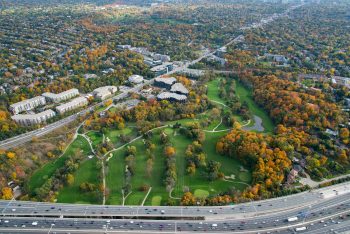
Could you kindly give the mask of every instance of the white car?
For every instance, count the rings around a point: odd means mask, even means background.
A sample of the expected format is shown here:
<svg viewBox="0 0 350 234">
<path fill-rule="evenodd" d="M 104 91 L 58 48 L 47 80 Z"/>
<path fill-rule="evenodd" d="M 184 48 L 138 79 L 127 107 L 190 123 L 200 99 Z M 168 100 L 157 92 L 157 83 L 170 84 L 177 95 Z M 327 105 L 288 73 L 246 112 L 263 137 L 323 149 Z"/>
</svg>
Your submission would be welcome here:
<svg viewBox="0 0 350 234">
<path fill-rule="evenodd" d="M 38 222 L 34 221 L 36 222 L 32 222 L 32 226 L 37 226 L 38 224 Z"/>
</svg>

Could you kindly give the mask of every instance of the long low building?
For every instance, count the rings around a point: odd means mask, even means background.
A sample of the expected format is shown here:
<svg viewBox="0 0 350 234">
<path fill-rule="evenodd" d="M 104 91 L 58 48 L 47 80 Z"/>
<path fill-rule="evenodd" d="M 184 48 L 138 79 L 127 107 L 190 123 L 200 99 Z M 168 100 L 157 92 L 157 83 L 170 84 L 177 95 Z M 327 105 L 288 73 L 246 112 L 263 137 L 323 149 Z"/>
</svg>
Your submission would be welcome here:
<svg viewBox="0 0 350 234">
<path fill-rule="evenodd" d="M 53 111 L 51 110 L 47 110 L 36 114 L 21 114 L 12 116 L 11 118 L 17 123 L 24 126 L 36 125 L 39 124 L 44 123 L 49 119 L 55 116 L 57 114 Z"/>
<path fill-rule="evenodd" d="M 164 93 L 160 93 L 157 97 L 158 100 L 166 100 L 170 101 L 183 102 L 187 101 L 187 96 L 185 95 L 181 95 L 176 93 L 166 92 L 162 92 Z"/>
<path fill-rule="evenodd" d="M 46 103 L 46 102 L 45 98 L 41 96 L 38 96 L 33 98 L 21 101 L 22 102 L 15 103 L 11 105 L 10 106 L 10 111 L 15 115 L 25 111 L 31 110 L 39 106 L 45 105 Z"/>
<path fill-rule="evenodd" d="M 80 107 L 88 105 L 88 100 L 84 97 L 78 97 L 74 99 L 67 103 L 62 104 L 62 105 L 56 107 L 56 111 L 60 114 L 62 114 L 68 111 L 76 109 Z"/>
<path fill-rule="evenodd" d="M 129 77 L 128 80 L 130 82 L 135 84 L 139 84 L 143 82 L 144 78 L 142 76 L 138 75 L 133 75 Z"/>
<path fill-rule="evenodd" d="M 151 68 L 151 73 L 152 71 L 155 77 L 166 74 L 167 73 L 173 70 L 173 63 L 166 62 L 168 63 L 164 63 L 161 65 Z"/>
<path fill-rule="evenodd" d="M 154 81 L 154 85 L 162 88 L 171 89 L 171 86 L 177 82 L 176 78 L 172 77 L 168 77 L 170 78 L 155 78 Z"/>
<path fill-rule="evenodd" d="M 176 83 L 172 85 L 170 91 L 171 92 L 183 95 L 188 95 L 189 93 L 188 89 L 181 83 Z"/>
<path fill-rule="evenodd" d="M 52 102 L 59 102 L 64 101 L 70 99 L 79 95 L 79 90 L 74 88 L 57 94 L 49 92 L 43 93 L 42 96 L 46 98 L 48 100 Z"/>
<path fill-rule="evenodd" d="M 118 91 L 118 88 L 115 86 L 106 86 L 98 88 L 93 91 L 93 95 L 97 98 L 101 100 L 104 100 L 111 96 Z"/>
</svg>

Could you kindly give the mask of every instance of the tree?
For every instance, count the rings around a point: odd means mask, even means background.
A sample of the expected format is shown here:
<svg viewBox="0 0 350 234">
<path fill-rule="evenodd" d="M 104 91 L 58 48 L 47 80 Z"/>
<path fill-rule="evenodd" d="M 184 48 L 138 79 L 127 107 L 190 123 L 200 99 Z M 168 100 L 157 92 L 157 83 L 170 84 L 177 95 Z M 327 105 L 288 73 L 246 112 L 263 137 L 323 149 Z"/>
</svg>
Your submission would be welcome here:
<svg viewBox="0 0 350 234">
<path fill-rule="evenodd" d="M 108 100 L 104 102 L 106 103 L 104 103 L 106 107 L 110 106 L 113 102 L 113 100 L 111 99 Z"/>
<path fill-rule="evenodd" d="M 175 155 L 175 148 L 171 146 L 167 146 L 165 149 L 165 154 L 167 157 L 171 157 L 171 156 Z"/>
<path fill-rule="evenodd" d="M 194 163 L 192 161 L 187 168 L 187 173 L 192 176 L 195 175 L 196 171 L 196 167 Z"/>
<path fill-rule="evenodd" d="M 118 123 L 117 128 L 119 130 L 121 130 L 125 128 L 125 124 L 123 122 L 119 122 L 121 123 Z"/>
<path fill-rule="evenodd" d="M 75 180 L 73 175 L 69 173 L 68 175 L 67 173 L 66 179 L 67 185 L 72 185 L 74 183 L 74 179 Z"/>
<path fill-rule="evenodd" d="M 127 154 L 130 155 L 136 155 L 137 150 L 135 146 L 128 146 L 127 149 Z"/>
<path fill-rule="evenodd" d="M 13 152 L 9 152 L 6 154 L 7 158 L 11 159 L 15 158 L 16 154 Z"/>
<path fill-rule="evenodd" d="M 9 200 L 11 200 L 13 197 L 13 193 L 11 188 L 9 187 L 5 187 L 3 188 L 2 189 L 2 199 Z"/>
<path fill-rule="evenodd" d="M 196 205 L 196 199 L 194 195 L 190 192 L 186 192 L 183 196 L 181 200 L 181 205 L 184 206 L 191 206 Z"/>
<path fill-rule="evenodd" d="M 350 134 L 348 128 L 341 128 L 339 132 L 339 136 L 342 141 L 346 144 L 350 143 L 349 142 L 349 138 Z"/>
<path fill-rule="evenodd" d="M 345 150 L 341 150 L 341 151 L 338 157 L 338 161 L 342 164 L 348 164 L 348 158 Z"/>
<path fill-rule="evenodd" d="M 221 113 L 220 109 L 216 108 L 213 108 L 211 114 L 212 119 L 215 120 L 219 118 L 221 114 Z"/>
</svg>

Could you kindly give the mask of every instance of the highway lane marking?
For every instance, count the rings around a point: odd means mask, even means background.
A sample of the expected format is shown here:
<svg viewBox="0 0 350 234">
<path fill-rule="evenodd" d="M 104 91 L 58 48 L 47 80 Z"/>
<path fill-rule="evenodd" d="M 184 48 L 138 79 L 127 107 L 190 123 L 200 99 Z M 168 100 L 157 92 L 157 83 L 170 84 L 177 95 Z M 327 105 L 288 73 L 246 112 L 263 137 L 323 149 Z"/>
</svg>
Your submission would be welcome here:
<svg viewBox="0 0 350 234">
<path fill-rule="evenodd" d="M 335 224 L 330 226 L 324 227 L 319 228 L 322 230 L 321 231 L 323 230 L 321 229 L 328 229 L 330 228 L 335 230 L 336 232 L 336 229 L 346 228 L 350 228 L 350 220 L 346 221 L 345 221 L 337 225 L 334 223 Z M 314 233 L 319 234 L 320 232 L 320 230 L 319 229 L 317 230 L 311 230 L 307 232 L 309 233 Z M 325 230 L 327 234 L 328 232 L 329 234 L 329 230 Z"/>
<path fill-rule="evenodd" d="M 344 211 L 320 218 L 308 221 L 304 223 L 301 223 L 290 225 L 274 228 L 256 230 L 247 230 L 243 232 L 239 231 L 238 232 L 234 231 L 233 233 L 243 233 L 241 234 L 250 233 L 262 232 L 268 231 L 283 230 L 287 230 L 290 228 L 297 227 L 302 225 L 306 225 L 312 223 L 327 219 L 329 219 L 336 216 L 341 215 L 345 213 L 349 213 L 348 209 L 347 211 Z M 123 232 L 127 232 L 144 233 L 144 231 L 140 230 L 134 231 L 136 230 L 108 230 L 108 232 L 114 233 L 112 232 L 118 233 Z M 171 232 L 161 231 L 162 232 L 155 231 L 151 231 L 154 233 L 176 233 L 176 230 L 175 232 Z M 181 233 L 192 233 L 194 232 L 185 231 L 181 231 Z M 78 230 L 67 230 L 65 229 L 63 230 L 68 231 L 73 231 L 73 232 Z M 150 230 L 146 230 L 146 232 L 150 232 Z M 217 232 L 209 232 L 214 234 Z M 103 230 L 96 230 L 100 232 Z M 57 228 L 57 230 L 62 230 L 58 228 Z M 79 232 L 84 230 L 79 230 L 78 231 Z"/>
<path fill-rule="evenodd" d="M 253 213 L 249 216 L 241 217 L 234 219 L 232 217 L 228 217 L 224 220 L 231 220 L 248 219 L 252 219 L 254 218 L 267 216 L 274 212 L 278 212 L 280 214 L 287 213 L 285 212 L 290 212 L 296 209 L 300 209 L 308 206 L 317 204 L 318 205 L 322 204 L 323 205 L 327 205 L 329 204 L 326 203 L 333 202 L 332 198 L 330 198 L 326 200 L 316 201 L 313 203 L 308 204 L 296 207 L 292 207 L 288 209 L 278 210 L 274 209 L 273 211 L 267 213 L 259 214 Z M 28 209 L 34 209 L 32 208 L 41 209 L 46 209 L 51 208 L 46 206 L 40 207 L 40 203 L 30 207 L 20 207 L 17 209 L 21 210 L 21 208 Z M 80 210 L 80 208 L 72 205 L 73 206 L 64 207 L 64 212 L 71 212 L 74 210 Z M 91 211 L 95 210 L 93 206 L 87 207 L 83 206 L 84 210 L 85 210 L 84 215 L 86 215 L 87 211 Z M 35 215 L 55 215 L 57 214 L 52 212 L 50 213 L 38 213 Z M 131 213 L 129 212 L 130 208 L 126 208 L 124 212 L 127 212 L 124 214 L 119 214 L 122 215 L 127 215 Z M 347 196 L 347 194 L 346 194 L 340 196 L 335 198 L 338 199 L 336 200 L 346 198 L 343 196 Z M 235 213 L 233 214 L 219 214 L 222 215 L 238 215 L 241 213 Z M 183 208 L 180 209 L 181 213 L 179 217 L 184 216 L 183 212 Z M 151 217 L 158 216 L 158 214 L 149 214 L 151 215 L 146 215 Z M 104 214 L 94 214 L 96 215 L 105 216 L 103 215 L 108 215 L 108 213 Z M 341 200 L 341 202 L 345 202 L 349 200 L 350 199 L 345 199 L 347 200 Z M 24 211 L 21 211 L 21 215 L 25 215 Z M 208 207 L 205 211 L 209 209 L 213 209 L 215 208 Z M 103 209 L 101 208 L 95 207 L 99 210 Z M 198 214 L 198 216 L 201 216 L 205 214 L 203 214 Z M 215 215 L 210 215 L 213 217 L 218 217 Z M 178 216 L 178 214 L 173 214 L 174 216 Z M 138 211 L 141 207 L 137 207 Z M 163 207 L 157 207 L 163 209 L 165 208 Z M 62 213 L 62 209 L 61 207 L 60 213 Z M 12 212 L 8 214 L 16 214 Z M 82 213 L 78 213 L 75 215 L 79 215 Z M 33 214 L 33 211 L 31 211 L 31 214 Z M 187 215 L 193 215 L 191 213 Z M 119 207 L 116 209 L 120 209 Z M 321 208 L 319 209 L 323 209 L 325 208 Z M 248 214 L 250 213 L 246 213 L 244 214 Z M 207 214 L 205 215 L 209 215 L 211 214 Z M 16 207 L 18 206 L 13 206 Z"/>
</svg>

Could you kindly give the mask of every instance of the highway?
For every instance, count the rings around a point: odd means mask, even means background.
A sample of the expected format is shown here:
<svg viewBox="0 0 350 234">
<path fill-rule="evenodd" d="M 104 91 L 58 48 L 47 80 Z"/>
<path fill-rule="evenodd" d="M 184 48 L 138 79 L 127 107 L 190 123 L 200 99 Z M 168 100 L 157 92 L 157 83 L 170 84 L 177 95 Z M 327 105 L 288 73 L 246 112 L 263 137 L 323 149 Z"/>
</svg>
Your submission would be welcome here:
<svg viewBox="0 0 350 234">
<path fill-rule="evenodd" d="M 207 207 L 149 207 L 85 205 L 46 203 L 0 200 L 0 211 L 2 215 L 0 223 L 0 232 L 11 232 L 46 233 L 82 233 L 86 232 L 93 233 L 186 233 L 201 232 L 218 233 L 294 233 L 296 228 L 305 227 L 305 233 L 338 233 L 350 230 L 350 182 L 279 198 L 227 206 Z M 296 221 L 288 222 L 287 218 L 298 217 Z"/>
</svg>

